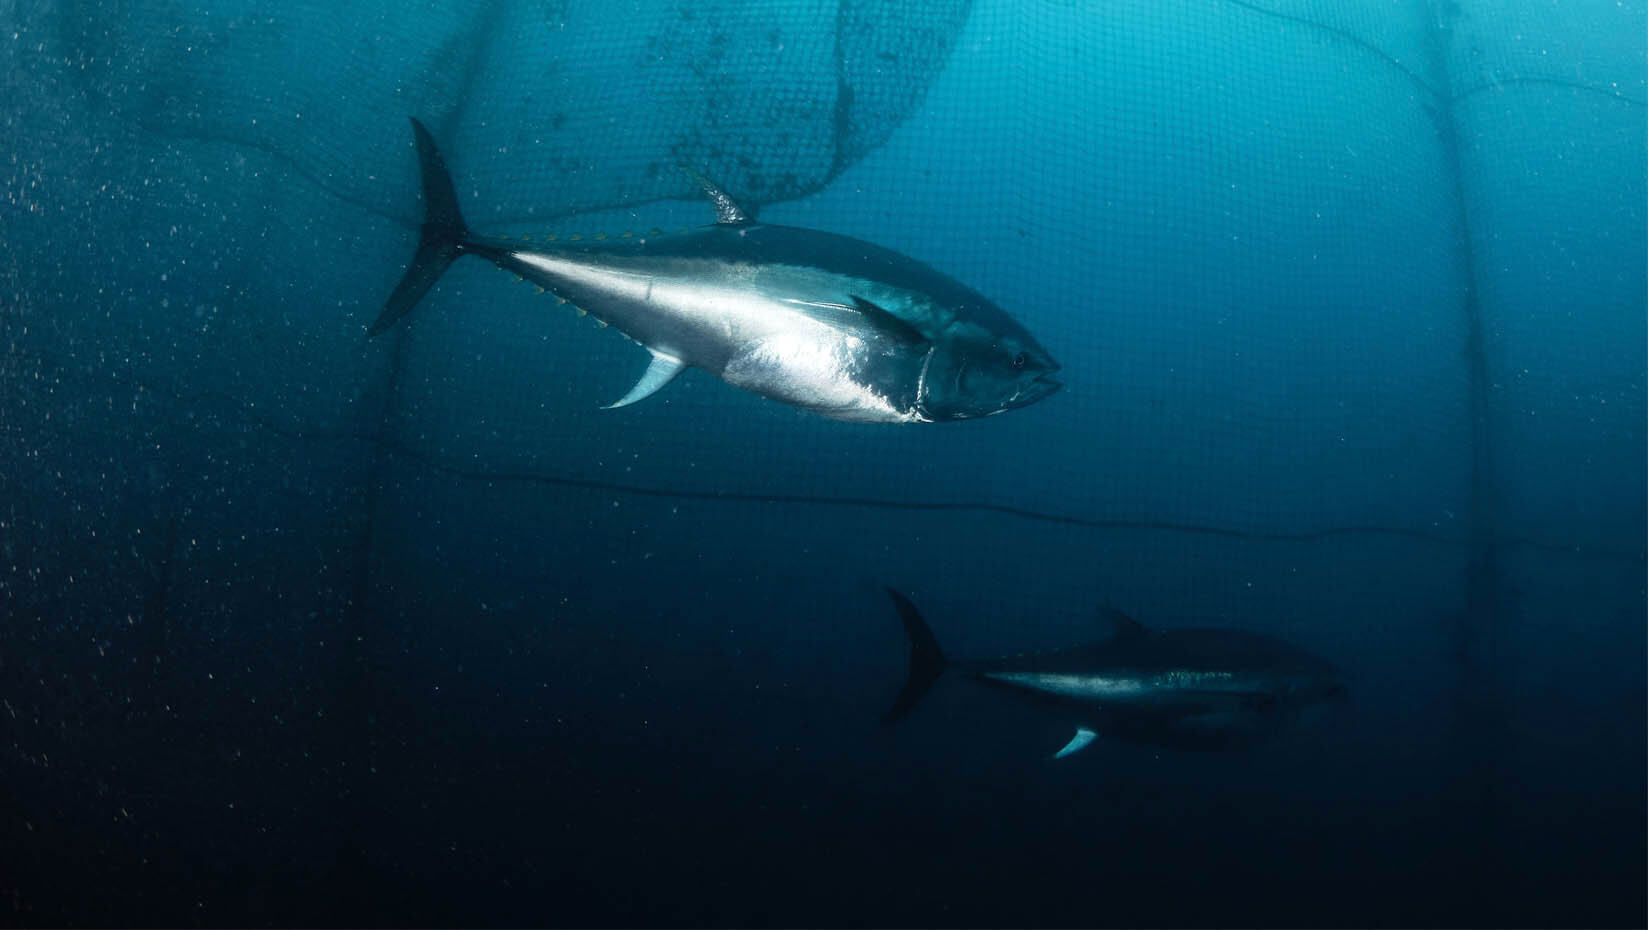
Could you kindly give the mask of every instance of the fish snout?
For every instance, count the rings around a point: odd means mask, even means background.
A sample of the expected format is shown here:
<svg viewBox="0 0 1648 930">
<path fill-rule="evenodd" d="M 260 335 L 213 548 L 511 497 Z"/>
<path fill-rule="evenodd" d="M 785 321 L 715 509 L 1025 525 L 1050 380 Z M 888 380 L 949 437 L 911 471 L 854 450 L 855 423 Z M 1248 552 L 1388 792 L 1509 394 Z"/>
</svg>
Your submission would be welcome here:
<svg viewBox="0 0 1648 930">
<path fill-rule="evenodd" d="M 1016 405 L 1021 406 L 1032 404 L 1042 400 L 1062 389 L 1063 383 L 1048 374 L 1044 374 L 1025 385 L 1021 388 L 1016 399 Z"/>
</svg>

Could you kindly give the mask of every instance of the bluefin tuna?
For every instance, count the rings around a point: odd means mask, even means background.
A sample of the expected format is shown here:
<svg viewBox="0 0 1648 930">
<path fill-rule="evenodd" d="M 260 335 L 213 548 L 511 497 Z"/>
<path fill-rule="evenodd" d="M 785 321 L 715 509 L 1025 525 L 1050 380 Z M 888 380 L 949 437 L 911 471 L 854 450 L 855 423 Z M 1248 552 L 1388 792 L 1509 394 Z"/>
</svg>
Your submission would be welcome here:
<svg viewBox="0 0 1648 930">
<path fill-rule="evenodd" d="M 1057 363 L 1026 329 L 990 300 L 952 278 L 896 251 L 838 234 L 762 223 L 719 187 L 698 178 L 716 213 L 716 224 L 677 234 L 597 241 L 543 243 L 473 235 L 464 221 L 450 174 L 430 132 L 413 118 L 426 214 L 414 257 L 368 334 L 382 333 L 412 309 L 453 261 L 466 254 L 486 259 L 622 332 L 647 350 L 651 362 L 632 389 L 609 407 L 632 405 L 658 391 L 689 366 L 753 393 L 836 419 L 880 423 L 924 423 L 984 417 L 1031 404 L 1058 390 Z"/>
<path fill-rule="evenodd" d="M 1037 705 L 1075 728 L 1074 736 L 1053 758 L 1064 758 L 1090 745 L 1101 734 L 1126 742 L 1187 749 L 1228 749 L 1248 745 L 1275 731 L 1304 708 L 1343 701 L 1349 693 L 1339 671 L 1324 659 L 1276 638 L 1237 630 L 1193 629 L 1151 630 L 1118 611 L 1104 611 L 1112 635 L 1100 642 L 1072 648 L 975 661 L 949 661 L 916 606 L 897 590 L 888 589 L 910 642 L 908 678 L 882 722 L 890 725 L 908 714 L 947 670 L 954 670 L 975 681 L 1033 699 Z"/>
</svg>

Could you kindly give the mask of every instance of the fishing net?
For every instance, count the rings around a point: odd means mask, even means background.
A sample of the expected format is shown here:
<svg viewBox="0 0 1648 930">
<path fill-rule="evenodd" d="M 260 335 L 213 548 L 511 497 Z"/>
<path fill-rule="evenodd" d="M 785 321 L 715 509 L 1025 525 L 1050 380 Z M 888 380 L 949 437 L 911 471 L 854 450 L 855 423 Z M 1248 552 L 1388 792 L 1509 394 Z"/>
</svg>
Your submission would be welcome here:
<svg viewBox="0 0 1648 930">
<path fill-rule="evenodd" d="M 688 164 L 710 173 L 754 202 L 793 198 L 817 191 L 886 138 L 907 117 L 948 58 L 971 3 L 953 0 L 915 5 L 854 0 L 774 5 L 736 2 L 617 4 L 603 2 L 488 0 L 478 6 L 437 8 L 410 15 L 394 5 L 152 3 L 111 18 L 98 3 L 69 3 L 25 26 L 75 65 L 65 79 L 97 99 L 101 117 L 128 121 L 152 137 L 232 144 L 265 154 L 330 196 L 397 217 L 416 218 L 407 191 L 405 116 L 418 115 L 435 128 L 474 179 L 508 178 L 506 185 L 482 185 L 501 218 L 542 218 L 690 196 L 697 188 L 678 168 Z"/>
</svg>

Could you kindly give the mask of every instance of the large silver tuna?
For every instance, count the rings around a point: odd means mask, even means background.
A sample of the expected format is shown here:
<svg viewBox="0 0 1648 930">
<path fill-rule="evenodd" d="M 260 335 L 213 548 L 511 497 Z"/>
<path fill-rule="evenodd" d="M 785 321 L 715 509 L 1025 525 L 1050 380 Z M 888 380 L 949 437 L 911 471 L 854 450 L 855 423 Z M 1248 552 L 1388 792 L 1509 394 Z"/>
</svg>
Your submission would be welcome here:
<svg viewBox="0 0 1648 930">
<path fill-rule="evenodd" d="M 983 417 L 1033 403 L 1060 388 L 1050 376 L 1060 367 L 1025 329 L 984 296 L 914 259 L 873 244 L 826 232 L 758 223 L 713 183 L 700 181 L 716 209 L 717 225 L 677 234 L 603 241 L 547 244 L 472 235 L 462 218 L 449 173 L 430 133 L 414 118 L 426 211 L 417 253 L 369 333 L 379 334 L 412 309 L 454 259 L 467 253 L 483 257 L 626 334 L 650 352 L 652 362 L 634 387 L 611 407 L 630 405 L 656 392 L 687 367 L 696 367 L 754 393 L 834 418 L 867 422 L 914 423 Z"/>
</svg>

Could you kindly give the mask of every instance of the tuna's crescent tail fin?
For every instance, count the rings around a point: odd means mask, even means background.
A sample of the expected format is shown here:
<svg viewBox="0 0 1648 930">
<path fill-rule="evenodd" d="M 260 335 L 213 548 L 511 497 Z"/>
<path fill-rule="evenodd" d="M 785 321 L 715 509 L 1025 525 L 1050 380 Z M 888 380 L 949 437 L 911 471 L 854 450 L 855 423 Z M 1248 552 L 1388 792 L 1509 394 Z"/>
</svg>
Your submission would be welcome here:
<svg viewBox="0 0 1648 930">
<path fill-rule="evenodd" d="M 463 251 L 468 232 L 461 214 L 450 174 L 431 134 L 419 120 L 411 118 L 418 153 L 425 206 L 425 217 L 417 250 L 411 263 L 368 332 L 368 336 L 374 336 L 388 329 L 411 309 L 427 292 L 446 269 Z"/>
<path fill-rule="evenodd" d="M 907 680 L 891 707 L 882 718 L 883 725 L 895 723 L 914 708 L 944 671 L 948 663 L 930 629 L 913 603 L 896 590 L 888 588 L 888 592 L 895 604 L 910 642 L 909 670 Z"/>
</svg>

